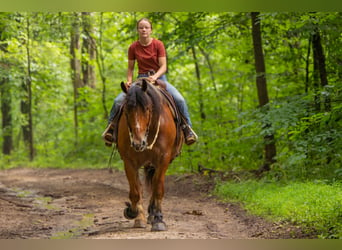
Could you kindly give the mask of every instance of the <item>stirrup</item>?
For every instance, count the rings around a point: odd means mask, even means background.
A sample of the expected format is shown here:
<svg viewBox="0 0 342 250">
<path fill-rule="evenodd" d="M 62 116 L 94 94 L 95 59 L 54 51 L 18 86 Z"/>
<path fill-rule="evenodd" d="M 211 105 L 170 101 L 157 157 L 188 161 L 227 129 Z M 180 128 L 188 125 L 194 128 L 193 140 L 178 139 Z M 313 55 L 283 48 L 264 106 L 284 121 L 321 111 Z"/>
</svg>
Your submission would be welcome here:
<svg viewBox="0 0 342 250">
<path fill-rule="evenodd" d="M 112 124 L 110 123 L 106 128 L 102 135 L 103 140 L 105 141 L 105 145 L 107 146 L 111 146 L 114 142 L 113 134 L 114 132 L 114 128 Z"/>
</svg>

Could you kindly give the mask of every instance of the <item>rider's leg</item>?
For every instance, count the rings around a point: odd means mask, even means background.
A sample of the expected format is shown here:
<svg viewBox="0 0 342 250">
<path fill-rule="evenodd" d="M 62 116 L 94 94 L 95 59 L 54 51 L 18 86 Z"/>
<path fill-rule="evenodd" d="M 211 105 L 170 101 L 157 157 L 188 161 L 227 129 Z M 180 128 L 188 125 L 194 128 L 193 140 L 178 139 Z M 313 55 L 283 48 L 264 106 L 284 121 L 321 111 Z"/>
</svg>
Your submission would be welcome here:
<svg viewBox="0 0 342 250">
<path fill-rule="evenodd" d="M 190 145 L 197 141 L 198 137 L 194 131 L 192 129 L 192 125 L 188 109 L 187 104 L 184 98 L 176 88 L 168 82 L 166 76 L 164 75 L 159 79 L 163 80 L 166 84 L 166 89 L 173 97 L 177 106 L 177 107 L 182 114 L 183 116 L 186 120 L 186 124 L 182 124 L 183 131 L 185 136 L 185 144 Z"/>
<path fill-rule="evenodd" d="M 115 138 L 116 134 L 117 124 L 112 122 L 114 118 L 118 113 L 123 103 L 125 97 L 125 93 L 122 92 L 116 97 L 112 106 L 108 120 L 108 123 L 106 128 L 102 135 L 102 137 L 104 140 L 107 146 L 112 146 L 112 143 L 116 143 L 117 142 L 117 138 Z"/>
</svg>

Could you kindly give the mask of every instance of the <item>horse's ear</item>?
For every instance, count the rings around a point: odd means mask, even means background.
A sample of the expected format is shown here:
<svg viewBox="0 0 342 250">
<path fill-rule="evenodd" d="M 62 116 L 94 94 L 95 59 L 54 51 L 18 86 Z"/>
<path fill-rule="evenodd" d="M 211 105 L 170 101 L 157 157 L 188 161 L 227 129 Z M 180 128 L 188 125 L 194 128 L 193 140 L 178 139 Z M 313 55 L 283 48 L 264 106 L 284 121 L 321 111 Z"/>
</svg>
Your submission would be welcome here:
<svg viewBox="0 0 342 250">
<path fill-rule="evenodd" d="M 147 89 L 147 84 L 148 84 L 146 80 L 144 78 L 142 81 L 142 90 L 145 92 Z"/>
<path fill-rule="evenodd" d="M 127 86 L 126 85 L 122 80 L 121 84 L 121 88 L 123 92 L 127 94 Z"/>
</svg>

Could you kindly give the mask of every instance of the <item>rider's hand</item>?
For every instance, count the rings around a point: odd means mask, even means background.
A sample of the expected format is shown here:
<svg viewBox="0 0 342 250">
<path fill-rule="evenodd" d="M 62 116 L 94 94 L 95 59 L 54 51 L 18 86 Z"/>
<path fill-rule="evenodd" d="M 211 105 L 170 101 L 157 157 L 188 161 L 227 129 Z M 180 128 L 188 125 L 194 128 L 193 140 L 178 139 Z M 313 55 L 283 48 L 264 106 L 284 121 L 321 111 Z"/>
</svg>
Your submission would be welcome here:
<svg viewBox="0 0 342 250">
<path fill-rule="evenodd" d="M 152 83 L 156 83 L 155 82 L 157 79 L 158 78 L 154 75 L 152 75 L 148 77 L 148 81 Z"/>
</svg>

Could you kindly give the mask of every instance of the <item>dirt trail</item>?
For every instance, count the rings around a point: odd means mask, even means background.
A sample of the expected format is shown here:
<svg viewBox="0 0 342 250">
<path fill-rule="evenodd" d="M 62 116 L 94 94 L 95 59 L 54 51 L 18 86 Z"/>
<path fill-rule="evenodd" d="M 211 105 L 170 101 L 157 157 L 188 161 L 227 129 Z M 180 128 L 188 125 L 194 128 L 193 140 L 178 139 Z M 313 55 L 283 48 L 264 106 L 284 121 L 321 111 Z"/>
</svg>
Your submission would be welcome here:
<svg viewBox="0 0 342 250">
<path fill-rule="evenodd" d="M 295 236 L 299 233 L 293 233 L 294 228 L 268 223 L 258 218 L 248 216 L 239 206 L 231 204 L 221 204 L 208 196 L 208 184 L 202 177 L 191 175 L 178 177 L 168 176 L 165 184 L 166 192 L 163 204 L 164 219 L 168 227 L 168 232 L 150 232 L 150 226 L 144 229 L 138 229 L 132 228 L 133 222 L 123 218 L 124 201 L 128 201 L 128 186 L 125 175 L 120 172 L 109 173 L 107 169 L 99 170 L 73 170 L 17 168 L 13 169 L 0 171 L 0 239 L 13 239 L 28 238 L 32 239 L 63 238 L 138 239 L 215 239 L 219 238 L 232 239 L 267 238 L 287 238 Z M 145 196 L 145 209 L 149 198 Z"/>
</svg>

